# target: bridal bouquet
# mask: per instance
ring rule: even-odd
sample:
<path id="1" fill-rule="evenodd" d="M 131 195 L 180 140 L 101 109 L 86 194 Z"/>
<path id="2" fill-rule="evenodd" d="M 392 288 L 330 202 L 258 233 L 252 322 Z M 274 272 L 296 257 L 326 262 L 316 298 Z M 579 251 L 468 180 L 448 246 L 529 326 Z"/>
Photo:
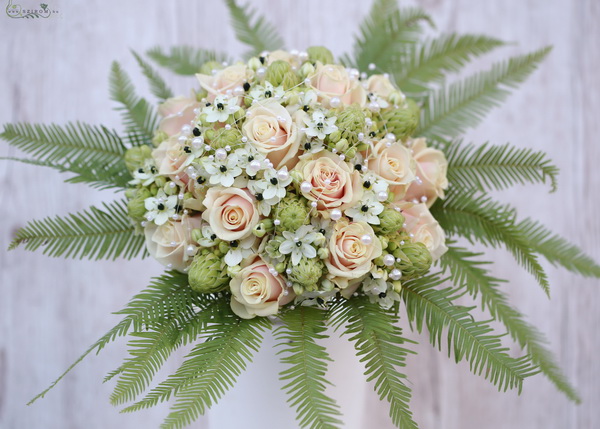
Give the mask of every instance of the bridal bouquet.
<path id="1" fill-rule="evenodd" d="M 465 144 L 458 137 L 508 95 L 509 89 L 523 81 L 549 52 L 547 48 L 492 65 L 491 69 L 448 84 L 445 75 L 460 71 L 470 60 L 501 46 L 501 41 L 483 36 L 451 34 L 429 39 L 420 37 L 430 18 L 420 9 L 400 9 L 391 1 L 377 0 L 355 43 L 354 52 L 336 61 L 328 48 L 317 46 L 301 51 L 280 49 L 281 40 L 269 24 L 228 0 L 238 38 L 252 48 L 246 61 L 231 62 L 227 55 L 186 47 L 148 51 L 149 58 L 181 75 L 196 75 L 189 95 L 176 97 L 150 64 L 134 53 L 159 102 L 158 109 L 136 94 L 128 76 L 117 63 L 112 64 L 110 92 L 123 114 L 125 133 L 79 123 L 64 126 L 20 124 L 6 125 L 0 137 L 33 156 L 23 160 L 74 174 L 67 181 L 123 191 L 125 199 L 65 217 L 34 221 L 18 232 L 11 247 L 42 248 L 47 255 L 97 258 L 151 256 L 168 269 L 118 313 L 125 317 L 78 360 L 121 336 L 130 335 L 130 357 L 106 377 L 117 381 L 111 401 L 128 412 L 175 399 L 163 427 L 184 427 L 222 397 L 259 348 L 262 334 L 273 326 L 287 368 L 280 375 L 301 427 L 340 427 L 338 404 L 325 393 L 328 354 L 322 344 L 330 325 L 351 339 L 380 398 L 389 402 L 391 420 L 400 428 L 416 428 L 409 406 L 411 391 L 402 370 L 412 342 L 400 326 L 421 332 L 425 327 L 434 346 L 440 346 L 445 335 L 449 352 L 502 390 L 521 389 L 524 379 L 541 371 L 573 401 L 579 398 L 544 347 L 542 335 L 513 308 L 482 255 L 461 246 L 466 242 L 506 248 L 546 291 L 550 290 L 539 257 L 586 276 L 600 276 L 600 267 L 574 247 L 533 220 L 517 220 L 514 208 L 495 202 L 486 192 L 522 183 L 556 183 L 557 170 L 544 153 L 507 145 Z M 524 351 L 521 356 L 513 357 L 487 321 L 476 321 L 469 308 L 456 302 L 466 294 L 477 300 Z M 150 389 L 155 373 L 175 349 L 192 342 L 193 347 L 178 371 Z"/>

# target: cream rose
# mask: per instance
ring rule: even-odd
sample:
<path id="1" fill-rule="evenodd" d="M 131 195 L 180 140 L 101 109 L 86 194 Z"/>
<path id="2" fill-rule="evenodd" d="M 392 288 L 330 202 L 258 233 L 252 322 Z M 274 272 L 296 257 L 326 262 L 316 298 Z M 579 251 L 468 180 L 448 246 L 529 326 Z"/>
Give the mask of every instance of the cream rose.
<path id="1" fill-rule="evenodd" d="M 416 176 L 416 163 L 411 154 L 410 150 L 402 144 L 398 142 L 393 142 L 386 139 L 382 139 L 375 145 L 373 154 L 369 156 L 368 168 L 388 182 L 390 191 L 394 193 L 394 197 L 395 201 L 399 201 L 405 194 L 409 186 Z"/>
<path id="2" fill-rule="evenodd" d="M 247 119 L 242 129 L 243 133 L 258 151 L 266 156 L 273 164 L 276 169 L 284 167 L 293 168 L 298 162 L 298 154 L 301 138 L 301 119 L 304 113 L 299 111 L 292 117 L 285 107 L 274 100 L 269 100 L 263 103 L 257 103 L 247 111 Z"/>
<path id="3" fill-rule="evenodd" d="M 369 77 L 366 83 L 366 87 L 367 91 L 381 97 L 387 98 L 393 93 L 398 91 L 391 82 L 387 76 L 379 74 L 377 74 Z"/>
<path id="4" fill-rule="evenodd" d="M 413 234 L 413 241 L 422 243 L 426 246 L 430 253 L 434 262 L 440 258 L 447 250 L 445 243 L 445 233 L 439 224 L 432 215 L 426 205 L 422 203 L 417 204 L 405 202 L 398 205 L 402 211 L 406 225 L 406 231 Z"/>
<path id="5" fill-rule="evenodd" d="M 159 226 L 150 221 L 144 229 L 146 246 L 149 254 L 161 263 L 171 269 L 182 271 L 188 266 L 192 259 L 186 252 L 187 246 L 192 242 L 191 233 L 193 229 L 201 227 L 201 220 L 199 216 L 190 217 L 185 215 L 181 221 L 174 221 L 170 220 Z"/>
<path id="6" fill-rule="evenodd" d="M 189 125 L 195 118 L 194 110 L 200 106 L 200 103 L 196 100 L 192 98 L 184 97 L 181 96 L 168 99 L 158 107 L 158 112 L 160 116 L 162 116 L 159 126 L 159 131 L 164 131 L 169 137 L 179 133 L 184 125 Z"/>
<path id="7" fill-rule="evenodd" d="M 221 239 L 227 241 L 239 240 L 249 236 L 259 220 L 259 213 L 255 206 L 255 200 L 248 190 L 236 188 L 226 188 L 219 186 L 208 189 L 203 204 L 206 208 L 201 217 L 207 221 L 214 232 Z"/>
<path id="8" fill-rule="evenodd" d="M 411 201 L 415 199 L 420 201 L 422 197 L 426 197 L 426 203 L 429 208 L 434 203 L 437 198 L 444 198 L 444 190 L 448 188 L 447 172 L 448 164 L 445 156 L 443 152 L 426 146 L 426 138 L 413 139 L 411 147 L 417 166 L 416 172 L 418 179 L 410 185 L 405 196 L 406 200 Z"/>
<path id="9" fill-rule="evenodd" d="M 357 78 L 351 77 L 346 68 L 340 65 L 322 64 L 318 62 L 314 73 L 309 77 L 310 81 L 310 86 L 317 93 L 319 100 L 329 108 L 331 98 L 336 97 L 345 105 L 358 104 L 363 107 L 366 102 L 366 91 L 360 83 Z"/>
<path id="10" fill-rule="evenodd" d="M 382 255 L 382 247 L 380 242 L 370 225 L 365 222 L 350 222 L 344 218 L 335 223 L 332 235 L 329 241 L 329 257 L 325 260 L 325 264 L 328 270 L 328 277 L 339 287 L 343 289 L 349 286 L 350 280 L 359 278 L 368 274 L 372 267 L 372 260 Z M 370 244 L 366 244 L 362 241 L 364 236 L 368 236 L 372 239 Z"/>
<path id="11" fill-rule="evenodd" d="M 285 280 L 280 274 L 274 275 L 269 272 L 269 266 L 261 257 L 256 257 L 250 263 L 242 264 L 242 270 L 230 281 L 230 288 L 232 293 L 231 300 L 231 307 L 234 313 L 240 317 L 246 319 L 250 319 L 256 316 L 267 316 L 276 314 L 281 306 L 287 304 L 295 297 L 291 290 L 285 295 Z"/>
<path id="12" fill-rule="evenodd" d="M 152 156 L 158 169 L 160 175 L 168 176 L 173 181 L 180 185 L 188 184 L 189 178 L 184 171 L 188 157 L 188 156 L 184 151 L 183 145 L 179 142 L 176 135 L 164 140 L 157 148 L 152 151 Z"/>
<path id="13" fill-rule="evenodd" d="M 250 71 L 246 65 L 239 63 L 219 70 L 213 75 L 195 74 L 202 88 L 206 90 L 208 93 L 207 99 L 212 102 L 219 95 L 230 95 L 236 87 L 241 86 L 246 82 L 250 75 Z"/>
<path id="14" fill-rule="evenodd" d="M 326 219 L 330 216 L 329 210 L 338 209 L 342 211 L 355 205 L 362 198 L 363 190 L 360 173 L 334 154 L 328 151 L 322 151 L 317 153 L 311 154 L 301 160 L 295 169 L 302 175 L 302 180 L 311 184 L 312 188 L 306 192 L 301 190 L 302 194 L 311 201 L 317 201 L 317 208 Z"/>

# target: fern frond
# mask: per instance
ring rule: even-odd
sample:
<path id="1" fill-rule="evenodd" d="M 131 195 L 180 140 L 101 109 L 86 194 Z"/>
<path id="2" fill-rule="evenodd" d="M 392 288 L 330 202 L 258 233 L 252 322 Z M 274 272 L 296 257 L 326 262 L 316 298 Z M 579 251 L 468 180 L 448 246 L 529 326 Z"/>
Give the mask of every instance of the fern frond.
<path id="1" fill-rule="evenodd" d="M 282 362 L 290 367 L 280 372 L 280 379 L 289 383 L 282 388 L 289 394 L 288 403 L 296 409 L 297 419 L 301 427 L 320 428 L 331 428 L 338 427 L 342 423 L 336 416 L 340 415 L 339 407 L 334 400 L 325 394 L 326 385 L 330 383 L 325 378 L 327 362 L 332 360 L 323 346 L 317 344 L 316 340 L 328 338 L 325 332 L 327 328 L 324 321 L 326 314 L 323 310 L 307 307 L 299 307 L 298 309 L 286 312 L 281 315 L 283 325 L 275 330 L 274 335 L 282 349 L 279 353 L 285 353 Z"/>
<path id="2" fill-rule="evenodd" d="M 529 219 L 525 219 L 516 226 L 526 234 L 531 248 L 549 261 L 553 266 L 561 266 L 568 270 L 586 277 L 600 278 L 600 265 L 577 247 L 571 244 L 563 238 L 555 234 L 536 221 Z"/>
<path id="3" fill-rule="evenodd" d="M 230 61 L 229 57 L 225 54 L 214 51 L 197 48 L 183 45 L 172 47 L 168 52 L 157 46 L 147 51 L 146 54 L 159 65 L 166 68 L 179 75 L 194 75 L 199 72 L 202 65 L 209 61 L 215 61 L 221 63 Z"/>
<path id="4" fill-rule="evenodd" d="M 181 428 L 190 423 L 214 404 L 234 383 L 236 379 L 251 361 L 253 353 L 257 351 L 262 340 L 261 332 L 271 327 L 270 319 L 260 317 L 248 320 L 240 319 L 232 313 L 228 302 L 220 301 L 220 307 L 216 310 L 212 322 L 202 330 L 200 337 L 206 340 L 194 347 L 180 368 L 148 393 L 144 399 L 126 408 L 121 412 L 128 412 L 150 407 L 162 401 L 169 400 L 172 396 L 176 397 L 176 401 L 162 426 L 164 428 Z"/>
<path id="5" fill-rule="evenodd" d="M 512 254 L 517 262 L 533 275 L 545 292 L 549 296 L 549 285 L 547 276 L 525 233 L 517 226 L 515 210 L 506 205 L 502 205 L 483 195 L 470 191 L 451 190 L 443 202 L 432 207 L 432 213 L 447 234 L 464 237 L 472 243 L 476 241 L 488 246 L 496 247 L 502 245 Z"/>
<path id="6" fill-rule="evenodd" d="M 236 34 L 237 39 L 242 43 L 250 47 L 245 56 L 250 57 L 258 55 L 264 51 L 271 51 L 279 49 L 283 47 L 284 43 L 274 26 L 265 20 L 264 16 L 256 16 L 257 12 L 247 4 L 243 7 L 238 5 L 235 0 L 226 0 L 226 4 L 229 10 L 232 25 Z"/>
<path id="7" fill-rule="evenodd" d="M 516 88 L 520 84 L 536 69 L 538 65 L 550 52 L 551 47 L 547 47 L 526 55 L 513 57 L 508 60 L 496 63 L 487 71 L 477 73 L 465 79 L 446 85 L 432 93 L 426 102 L 422 110 L 421 119 L 416 135 L 432 138 L 439 137 L 453 138 L 478 124 L 492 108 L 500 105 L 510 93 L 510 89 Z"/>
<path id="8" fill-rule="evenodd" d="M 169 98 L 173 97 L 173 93 L 164 80 L 152 67 L 149 63 L 142 58 L 139 54 L 134 51 L 131 51 L 147 79 L 150 85 L 150 89 L 152 94 L 161 102 Z"/>
<path id="9" fill-rule="evenodd" d="M 419 333 L 426 325 L 433 345 L 441 348 L 443 330 L 447 327 L 447 343 L 449 357 L 453 352 L 456 362 L 460 362 L 463 358 L 469 362 L 471 371 L 488 379 L 500 390 L 515 389 L 521 392 L 523 379 L 538 372 L 528 355 L 514 359 L 507 354 L 508 348 L 501 345 L 501 335 L 495 335 L 488 323 L 475 321 L 470 313 L 470 308 L 455 305 L 451 302 L 463 294 L 451 288 L 441 289 L 436 288 L 442 281 L 436 275 L 432 275 L 404 283 L 400 294 L 405 304 L 408 317 Z"/>
<path id="10" fill-rule="evenodd" d="M 504 45 L 500 40 L 481 35 L 474 35 L 468 34 L 460 35 L 454 33 L 442 35 L 434 39 L 429 39 L 422 43 L 409 45 L 407 52 L 396 61 L 391 71 L 398 87 L 405 93 L 411 95 L 418 95 L 431 88 L 431 84 L 441 82 L 448 72 L 458 72 L 473 59 Z"/>
<path id="11" fill-rule="evenodd" d="M 398 318 L 391 312 L 383 310 L 379 305 L 369 302 L 368 297 L 362 296 L 340 301 L 330 309 L 332 326 L 337 328 L 344 326 L 344 334 L 350 336 L 349 340 L 353 342 L 361 361 L 365 363 L 367 380 L 375 383 L 374 388 L 381 400 L 387 400 L 390 405 L 390 416 L 392 421 L 398 428 L 409 429 L 416 429 L 417 425 L 413 419 L 409 406 L 411 395 L 411 390 L 406 382 L 407 376 L 398 369 L 405 367 L 407 354 L 414 352 L 404 347 L 406 343 L 415 343 L 403 337 L 401 329 L 397 326 Z"/>
<path id="12" fill-rule="evenodd" d="M 18 231 L 15 238 L 9 246 L 9 250 L 15 249 L 18 245 L 24 244 L 26 250 L 33 251 L 44 245 L 44 254 L 53 257 L 64 257 L 96 259 L 115 259 L 119 257 L 130 259 L 138 255 L 144 249 L 144 236 L 134 234 L 134 229 L 128 216 L 125 201 L 116 201 L 110 204 L 103 204 L 103 208 L 92 207 L 88 210 L 62 217 L 47 218 L 29 223 Z"/>
<path id="13" fill-rule="evenodd" d="M 187 275 L 176 272 L 170 272 L 155 278 L 148 288 L 135 296 L 125 308 L 116 314 L 125 314 L 124 318 L 91 346 L 62 374 L 46 389 L 32 399 L 28 404 L 29 406 L 38 399 L 42 398 L 64 378 L 71 370 L 93 351 L 97 354 L 109 343 L 120 337 L 125 336 L 131 330 L 140 331 L 144 325 L 150 325 L 158 319 L 163 320 L 159 315 L 166 309 L 177 310 L 182 312 L 188 310 L 196 301 L 197 294 L 188 286 Z M 187 299 L 186 305 L 181 304 Z M 172 313 L 166 312 L 167 315 Z"/>
<path id="14" fill-rule="evenodd" d="M 558 168 L 552 164 L 546 153 L 542 151 L 536 151 L 526 148 L 518 148 L 509 144 L 495 146 L 485 143 L 479 146 L 458 142 L 448 146 L 445 151 L 448 162 L 448 180 L 455 185 L 464 189 L 476 188 L 482 191 L 494 189 L 501 190 L 516 184 L 535 183 L 550 183 L 552 192 L 556 190 L 557 182 Z"/>
<path id="15" fill-rule="evenodd" d="M 473 298 L 480 297 L 483 309 L 487 308 L 489 313 L 506 327 L 508 333 L 521 347 L 526 349 L 531 358 L 533 363 L 537 365 L 542 373 L 561 391 L 574 402 L 579 403 L 580 399 L 576 391 L 559 367 L 551 351 L 545 347 L 547 341 L 542 333 L 525 321 L 524 316 L 510 305 L 507 296 L 499 290 L 500 283 L 506 281 L 490 276 L 486 268 L 490 263 L 476 260 L 481 254 L 471 252 L 459 247 L 448 245 L 448 251 L 441 257 L 441 267 L 448 273 L 453 284 L 459 288 L 465 288 Z"/>
<path id="16" fill-rule="evenodd" d="M 137 95 L 134 87 L 128 75 L 121 67 L 118 62 L 114 61 L 112 65 L 109 79 L 111 99 L 119 103 L 121 106 L 115 109 L 121 112 L 124 127 L 127 134 L 136 134 L 150 143 L 158 123 L 158 118 L 151 104 L 145 99 Z"/>
<path id="17" fill-rule="evenodd" d="M 353 59 L 346 55 L 343 62 L 369 74 L 376 73 L 391 72 L 394 62 L 394 58 L 408 50 L 410 46 L 414 44 L 422 31 L 421 23 L 424 21 L 434 27 L 433 21 L 422 9 L 413 7 L 399 9 L 395 0 L 375 0 L 369 14 L 362 23 L 355 39 L 353 50 Z M 377 70 L 373 71 L 369 70 L 369 64 L 377 65 Z"/>

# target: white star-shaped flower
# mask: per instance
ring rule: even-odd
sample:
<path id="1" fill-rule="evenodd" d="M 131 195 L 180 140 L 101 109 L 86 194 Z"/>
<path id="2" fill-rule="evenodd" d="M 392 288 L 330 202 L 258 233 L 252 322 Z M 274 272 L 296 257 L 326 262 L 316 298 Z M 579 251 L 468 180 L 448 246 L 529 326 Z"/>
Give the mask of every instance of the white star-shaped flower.
<path id="1" fill-rule="evenodd" d="M 224 159 L 215 159 L 211 161 L 209 158 L 203 158 L 203 167 L 210 176 L 209 180 L 209 184 L 216 185 L 220 184 L 225 187 L 230 187 L 234 184 L 235 178 L 241 174 L 243 170 L 237 165 L 239 160 L 235 154 L 230 154 Z"/>
<path id="2" fill-rule="evenodd" d="M 294 232 L 284 231 L 283 235 L 285 239 L 280 245 L 279 250 L 282 254 L 291 254 L 292 265 L 298 265 L 302 257 L 311 258 L 316 257 L 317 253 L 316 249 L 311 244 L 319 237 L 311 225 L 303 225 Z"/>
<path id="3" fill-rule="evenodd" d="M 149 197 L 144 200 L 145 207 L 147 211 L 146 218 L 149 221 L 153 221 L 157 225 L 161 225 L 167 222 L 169 218 L 175 214 L 178 199 L 177 195 L 167 196 L 163 190 L 159 190 L 156 197 Z"/>
<path id="4" fill-rule="evenodd" d="M 238 97 L 229 97 L 221 95 L 215 98 L 214 102 L 202 109 L 202 112 L 206 114 L 206 121 L 210 123 L 215 122 L 223 122 L 227 121 L 228 117 L 236 112 L 240 109 Z"/>
<path id="5" fill-rule="evenodd" d="M 255 85 L 248 95 L 254 100 L 259 101 L 271 98 L 280 99 L 285 95 L 285 91 L 282 86 L 274 87 L 270 82 L 266 81 L 264 85 Z"/>
<path id="6" fill-rule="evenodd" d="M 237 247 L 231 247 L 227 253 L 224 258 L 224 262 L 229 266 L 235 266 L 239 264 L 245 258 L 255 253 L 253 247 L 256 241 L 256 237 L 254 235 L 250 235 L 250 236 L 240 241 L 237 241 Z"/>
<path id="7" fill-rule="evenodd" d="M 359 204 L 345 210 L 345 214 L 350 217 L 355 221 L 364 221 L 368 223 L 376 225 L 380 224 L 380 220 L 377 216 L 385 209 L 382 203 L 378 201 L 376 195 L 372 192 L 366 192 Z"/>
<path id="8" fill-rule="evenodd" d="M 217 240 L 217 236 L 216 235 L 209 225 L 206 224 L 201 227 L 202 237 L 198 242 L 199 245 L 205 247 L 211 247 L 215 245 Z"/>
<path id="9" fill-rule="evenodd" d="M 374 278 L 370 278 L 363 283 L 363 290 L 372 303 L 378 303 L 382 308 L 387 309 L 391 308 L 395 302 L 400 301 L 400 296 L 391 286 L 391 285 L 381 278 L 376 279 Z"/>
<path id="10" fill-rule="evenodd" d="M 284 167 L 278 171 L 274 169 L 268 169 L 264 171 L 264 179 L 256 182 L 255 186 L 262 191 L 262 195 L 265 200 L 275 199 L 280 200 L 286 196 L 286 187 L 292 182 L 292 178 L 287 169 L 287 167 Z"/>
<path id="11" fill-rule="evenodd" d="M 138 169 L 132 173 L 133 180 L 129 181 L 129 184 L 136 185 L 140 184 L 143 186 L 148 186 L 152 184 L 158 176 L 158 172 L 154 164 L 153 160 L 147 160 L 144 166 Z"/>
<path id="12" fill-rule="evenodd" d="M 305 116 L 304 121 L 307 126 L 304 131 L 308 137 L 316 137 L 321 140 L 325 139 L 326 135 L 330 134 L 338 129 L 335 125 L 336 117 L 326 117 L 325 113 L 321 111 L 315 111 L 310 118 L 306 117 Z"/>

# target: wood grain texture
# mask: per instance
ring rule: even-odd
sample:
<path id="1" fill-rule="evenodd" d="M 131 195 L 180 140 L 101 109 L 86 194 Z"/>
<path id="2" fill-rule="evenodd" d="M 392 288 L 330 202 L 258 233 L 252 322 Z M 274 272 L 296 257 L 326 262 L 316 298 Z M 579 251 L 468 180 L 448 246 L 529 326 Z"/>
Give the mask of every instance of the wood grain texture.
<path id="1" fill-rule="evenodd" d="M 596 0 L 424 0 L 417 2 L 433 15 L 440 31 L 485 33 L 518 43 L 497 54 L 523 53 L 551 43 L 556 48 L 541 69 L 502 107 L 466 138 L 477 142 L 512 143 L 547 151 L 561 169 L 559 191 L 549 196 L 543 187 L 520 187 L 497 196 L 518 206 L 522 217 L 533 216 L 576 243 L 593 256 L 600 259 L 600 222 L 598 201 L 600 145 L 596 144 L 600 133 L 600 46 L 600 3 Z M 168 408 L 164 407 L 124 416 L 107 403 L 111 385 L 100 384 L 104 374 L 118 365 L 127 347 L 122 341 L 103 351 L 100 358 L 89 358 L 44 399 L 29 408 L 24 404 L 63 371 L 83 350 L 118 320 L 110 312 L 117 310 L 161 268 L 152 261 L 67 261 L 20 250 L 0 253 L 0 427 L 10 429 L 148 428 L 157 427 Z M 73 119 L 119 127 L 119 118 L 107 96 L 107 76 L 111 60 L 120 60 L 140 88 L 147 88 L 128 50 L 143 51 L 155 45 L 193 44 L 238 53 L 244 50 L 228 27 L 226 11 L 221 1 L 102 1 L 72 2 L 54 0 L 48 4 L 60 14 L 48 20 L 11 20 L 0 11 L 0 123 L 26 121 L 63 123 Z M 551 302 L 504 251 L 490 254 L 497 262 L 495 273 L 512 281 L 506 287 L 517 307 L 545 332 L 567 375 L 579 390 L 584 402 L 579 407 L 569 402 L 540 375 L 526 382 L 523 395 L 503 394 L 429 346 L 426 337 L 412 336 L 420 341 L 418 356 L 410 358 L 408 373 L 414 390 L 413 409 L 420 427 L 437 429 L 504 428 L 592 429 L 600 425 L 600 329 L 600 294 L 597 283 L 548 267 L 553 286 Z M 79 210 L 113 197 L 112 192 L 96 192 L 83 186 L 63 185 L 61 174 L 3 161 L 0 165 L 0 249 L 5 249 L 15 231 L 30 219 Z M 326 44 L 338 55 L 351 48 L 351 36 L 370 4 L 343 0 L 256 0 L 251 3 L 273 21 L 290 47 L 304 48 L 312 44 Z M 278 392 L 277 363 L 270 338 L 234 391 L 192 427 L 201 428 L 294 428 L 293 415 Z M 391 428 L 386 408 L 363 382 L 359 364 L 345 340 L 332 340 L 330 349 L 335 360 L 330 373 L 337 386 L 333 391 L 345 411 L 347 428 Z M 173 87 L 184 93 L 194 80 L 172 77 Z M 175 369 L 183 351 L 168 362 L 162 376 Z M 0 155 L 15 155 L 15 151 L 2 143 Z"/>

